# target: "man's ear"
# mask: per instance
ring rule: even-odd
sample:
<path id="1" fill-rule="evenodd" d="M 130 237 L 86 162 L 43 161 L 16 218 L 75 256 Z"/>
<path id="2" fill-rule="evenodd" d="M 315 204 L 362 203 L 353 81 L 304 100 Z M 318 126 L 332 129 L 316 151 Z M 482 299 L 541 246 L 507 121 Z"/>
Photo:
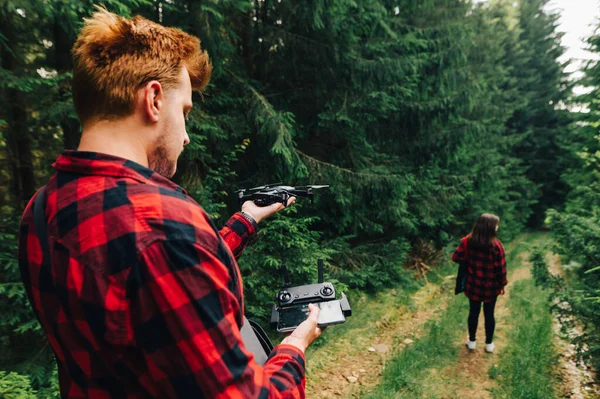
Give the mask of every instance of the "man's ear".
<path id="1" fill-rule="evenodd" d="M 164 96 L 164 92 L 161 85 L 158 81 L 154 80 L 149 82 L 144 86 L 142 90 L 143 94 L 143 108 L 144 114 L 150 122 L 155 123 L 159 122 L 160 113 L 162 109 L 163 105 Z"/>

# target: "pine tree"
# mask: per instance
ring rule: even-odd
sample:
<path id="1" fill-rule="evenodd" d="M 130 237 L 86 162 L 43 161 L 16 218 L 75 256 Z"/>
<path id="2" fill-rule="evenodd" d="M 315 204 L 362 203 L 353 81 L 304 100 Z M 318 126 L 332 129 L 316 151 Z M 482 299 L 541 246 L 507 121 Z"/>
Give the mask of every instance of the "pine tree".
<path id="1" fill-rule="evenodd" d="M 560 177 L 565 167 L 559 162 L 562 152 L 560 144 L 561 136 L 565 135 L 570 121 L 568 111 L 563 109 L 570 89 L 563 65 L 557 60 L 565 53 L 560 41 L 562 36 L 558 31 L 558 14 L 545 10 L 548 0 L 521 0 L 519 7 L 519 32 L 520 56 L 513 59 L 514 74 L 519 84 L 519 94 L 525 103 L 514 112 L 507 124 L 509 131 L 521 138 L 514 155 L 523 160 L 527 168 L 527 176 L 537 187 L 537 204 L 533 206 L 533 212 L 530 222 L 532 226 L 539 226 L 543 222 L 545 209 L 560 206 L 564 200 L 565 188 Z"/>

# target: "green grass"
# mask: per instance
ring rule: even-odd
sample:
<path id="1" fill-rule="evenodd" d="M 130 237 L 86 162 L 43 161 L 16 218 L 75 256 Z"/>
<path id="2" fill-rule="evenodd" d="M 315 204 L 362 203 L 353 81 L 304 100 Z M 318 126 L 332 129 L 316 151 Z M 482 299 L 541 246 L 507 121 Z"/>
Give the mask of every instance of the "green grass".
<path id="1" fill-rule="evenodd" d="M 552 315 L 549 308 L 548 297 L 548 292 L 539 287 L 535 286 L 533 279 L 527 279 L 516 282 L 511 290 L 511 295 L 507 305 L 509 309 L 510 319 L 506 321 L 512 325 L 507 337 L 507 344 L 503 354 L 500 358 L 499 366 L 489 370 L 489 375 L 498 380 L 498 384 L 493 391 L 494 398 L 552 399 L 556 397 L 553 386 L 556 382 L 553 370 L 558 360 L 553 344 Z M 529 250 L 531 245 L 539 245 L 547 247 L 551 238 L 548 233 L 532 233 L 522 244 L 523 250 Z M 515 255 L 520 251 L 513 251 Z"/>
<path id="2" fill-rule="evenodd" d="M 504 350 L 498 369 L 490 372 L 495 374 L 499 385 L 493 390 L 494 398 L 552 399 L 556 397 L 553 387 L 554 383 L 553 369 L 557 363 L 557 357 L 553 345 L 552 316 L 548 307 L 547 293 L 535 286 L 533 280 L 527 279 L 515 283 L 508 304 L 510 311 L 510 322 L 513 327 L 508 335 L 508 344 Z"/>
<path id="3" fill-rule="evenodd" d="M 427 322 L 423 337 L 397 354 L 387 363 L 383 374 L 382 381 L 366 398 L 418 398 L 425 394 L 429 371 L 433 367 L 442 367 L 453 362 L 458 355 L 460 348 L 456 343 L 464 332 L 468 304 L 462 295 L 452 296 L 448 295 L 448 308 L 438 320 Z"/>
<path id="4" fill-rule="evenodd" d="M 322 335 L 307 351 L 307 358 L 310 362 L 314 355 L 318 356 L 319 348 L 342 337 L 349 337 L 351 342 L 357 330 L 361 330 L 366 326 L 370 326 L 377 320 L 384 319 L 391 309 L 405 305 L 409 309 L 414 310 L 414 305 L 411 298 L 414 293 L 424 286 L 424 281 L 417 281 L 407 272 L 407 279 L 400 285 L 393 289 L 387 289 L 377 294 L 369 294 L 358 291 L 352 291 L 347 294 L 352 310 L 352 316 L 346 319 L 345 323 L 327 328 Z M 445 263 L 433 269 L 428 278 L 431 284 L 441 284 L 444 280 L 444 276 L 455 273 L 456 264 Z"/>
<path id="5" fill-rule="evenodd" d="M 385 290 L 377 294 L 368 294 L 357 291 L 353 291 L 346 293 L 352 309 L 352 316 L 348 317 L 344 323 L 328 327 L 323 332 L 322 336 L 313 343 L 307 350 L 307 358 L 309 361 L 320 348 L 342 337 L 352 337 L 355 329 L 360 329 L 376 320 L 382 319 L 390 309 L 404 305 L 410 306 L 410 297 L 423 285 L 416 281 L 411 284 L 402 288 Z"/>
<path id="6" fill-rule="evenodd" d="M 369 294 L 358 291 L 350 291 L 347 295 L 353 310 L 352 316 L 348 318 L 344 324 L 333 326 L 325 330 L 323 334 L 307 351 L 307 357 L 309 361 L 315 356 L 319 356 L 319 348 L 342 337 L 350 337 L 366 325 L 371 325 L 376 320 L 382 319 L 389 312 L 390 308 L 405 305 L 410 309 L 414 309 L 411 296 L 424 285 L 424 281 L 415 281 L 409 272 L 405 271 L 405 280 L 394 289 L 388 289 L 376 294 Z M 457 265 L 450 261 L 450 252 L 440 265 L 432 269 L 428 276 L 429 283 L 441 285 L 446 283 L 448 292 L 453 291 L 454 287 L 449 285 L 455 281 L 448 282 L 445 277 L 456 273 Z M 526 240 L 530 241 L 539 240 L 541 233 L 524 234 L 518 239 L 511 242 L 510 247 L 515 247 L 521 244 Z M 518 249 L 507 250 L 507 260 L 510 264 L 517 254 Z M 271 337 L 274 343 L 279 341 L 283 338 L 271 332 Z M 318 367 L 311 371 L 318 373 Z M 464 295 L 458 295 L 464 299 Z"/>

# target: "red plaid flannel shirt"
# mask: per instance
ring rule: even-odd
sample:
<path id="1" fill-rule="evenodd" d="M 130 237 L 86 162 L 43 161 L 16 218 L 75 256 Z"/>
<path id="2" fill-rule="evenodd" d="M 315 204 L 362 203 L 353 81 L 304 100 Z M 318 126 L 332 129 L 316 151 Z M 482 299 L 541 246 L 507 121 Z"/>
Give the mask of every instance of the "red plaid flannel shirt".
<path id="1" fill-rule="evenodd" d="M 494 244 L 487 248 L 475 248 L 467 242 L 468 236 L 463 238 L 452 256 L 453 262 L 466 262 L 467 266 L 467 276 L 465 286 L 465 295 L 472 300 L 476 301 L 487 302 L 493 301 L 500 293 L 502 289 L 507 283 L 507 273 L 504 248 L 502 244 L 499 240 L 495 240 Z"/>
<path id="2" fill-rule="evenodd" d="M 178 186 L 147 168 L 125 159 L 88 152 L 66 152 L 59 157 L 54 165 L 57 171 L 46 187 L 46 210 L 52 262 L 47 266 L 42 264 L 42 252 L 34 224 L 34 197 L 25 210 L 20 231 L 19 254 L 20 269 L 30 301 L 57 358 L 61 396 L 72 398 L 305 398 L 305 357 L 301 351 L 290 345 L 277 345 L 264 367 L 257 365 L 252 354 L 245 349 L 240 333 L 244 308 L 240 273 L 234 255 L 239 257 L 249 237 L 256 233 L 252 224 L 240 214 L 235 214 L 219 232 L 200 206 Z"/>

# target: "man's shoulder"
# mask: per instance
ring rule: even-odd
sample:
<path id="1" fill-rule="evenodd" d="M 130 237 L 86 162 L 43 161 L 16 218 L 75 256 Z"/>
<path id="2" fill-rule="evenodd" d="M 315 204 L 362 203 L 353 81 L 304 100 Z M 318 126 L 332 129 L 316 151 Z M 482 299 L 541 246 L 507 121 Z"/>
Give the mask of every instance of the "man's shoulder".
<path id="1" fill-rule="evenodd" d="M 218 245 L 218 232 L 202 208 L 182 190 L 159 185 L 140 182 L 133 179 L 98 176 L 87 176 L 79 179 L 75 190 L 64 190 L 57 188 L 50 193 L 49 204 L 56 207 L 56 217 L 54 221 L 58 235 L 70 248 L 76 248 L 81 251 L 80 256 L 103 259 L 99 254 L 106 253 L 111 254 L 126 253 L 130 254 L 130 261 L 151 244 L 157 241 L 183 240 L 214 248 Z"/>
<path id="2" fill-rule="evenodd" d="M 107 192 L 104 196 L 105 207 L 110 207 L 112 203 L 123 206 L 118 201 L 127 201 L 126 207 L 123 212 L 132 214 L 128 221 L 136 223 L 131 227 L 147 234 L 146 242 L 161 240 L 209 241 L 213 246 L 218 233 L 208 216 L 198 204 L 182 190 L 157 185 L 132 182 L 123 183 L 119 181 L 113 195 Z"/>

